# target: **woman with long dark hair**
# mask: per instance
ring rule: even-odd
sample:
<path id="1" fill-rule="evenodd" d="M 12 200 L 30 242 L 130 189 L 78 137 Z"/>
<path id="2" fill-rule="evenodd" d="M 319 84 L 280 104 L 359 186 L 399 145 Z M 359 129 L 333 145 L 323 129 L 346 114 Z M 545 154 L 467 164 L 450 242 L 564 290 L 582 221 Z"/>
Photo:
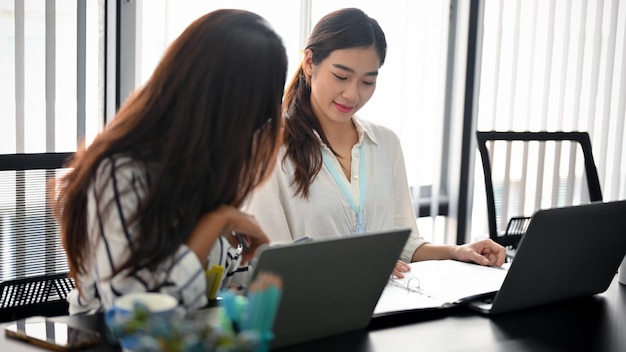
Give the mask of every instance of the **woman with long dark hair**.
<path id="1" fill-rule="evenodd" d="M 407 227 L 413 230 L 394 272 L 398 276 L 410 268 L 405 262 L 433 259 L 452 259 L 475 262 L 479 264 L 500 266 L 505 258 L 505 249 L 489 239 L 463 245 L 435 245 L 425 242 L 418 234 L 415 214 L 410 197 L 404 160 L 399 139 L 392 130 L 359 118 L 356 114 L 373 96 L 380 68 L 385 62 L 387 46 L 385 35 L 376 20 L 357 8 L 346 8 L 329 13 L 316 24 L 307 41 L 302 62 L 286 90 L 283 102 L 283 113 L 286 119 L 284 144 L 279 154 L 279 161 L 270 180 L 257 191 L 244 208 L 255 217 L 272 240 L 287 241 L 308 237 L 313 239 L 344 236 L 356 233 L 375 232 Z"/>
<path id="2" fill-rule="evenodd" d="M 224 286 L 247 282 L 246 274 L 237 282 L 229 282 L 247 270 L 246 263 L 259 245 L 269 240 L 253 218 L 238 209 L 251 191 L 265 180 L 272 170 L 283 133 L 283 122 L 280 112 L 288 59 L 282 41 L 261 16 L 243 10 L 217 10 L 195 20 L 170 46 L 147 83 L 127 100 L 115 117 L 88 147 L 79 150 L 69 165 L 72 171 L 59 182 L 60 191 L 56 208 L 71 274 L 78 286 L 69 296 L 70 313 L 91 313 L 106 310 L 116 297 L 130 292 L 147 291 L 163 292 L 177 297 L 183 307 L 194 309 L 206 305 L 206 281 L 203 269 L 212 264 L 227 266 Z M 245 238 L 247 250 L 242 250 L 236 232 Z"/>

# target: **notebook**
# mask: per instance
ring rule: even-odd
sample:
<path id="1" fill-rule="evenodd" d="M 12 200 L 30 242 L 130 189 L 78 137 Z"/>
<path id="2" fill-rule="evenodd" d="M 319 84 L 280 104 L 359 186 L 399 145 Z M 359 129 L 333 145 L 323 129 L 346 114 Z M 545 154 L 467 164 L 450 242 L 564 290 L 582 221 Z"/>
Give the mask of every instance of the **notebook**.
<path id="1" fill-rule="evenodd" d="M 269 272 L 278 275 L 283 281 L 283 289 L 280 303 L 275 319 L 273 328 L 274 338 L 271 343 L 272 348 L 287 346 L 365 328 L 370 323 L 374 308 L 390 276 L 410 233 L 410 228 L 392 231 L 362 234 L 339 238 L 299 242 L 287 245 L 270 246 L 258 251 L 254 264 L 253 280 L 259 272 Z"/>
<path id="2" fill-rule="evenodd" d="M 626 252 L 626 200 L 540 210 L 532 218 L 528 228 L 519 245 L 514 259 L 499 290 L 468 303 L 471 308 L 486 314 L 497 314 L 509 312 L 564 300 L 588 296 L 606 291 L 611 283 Z"/>

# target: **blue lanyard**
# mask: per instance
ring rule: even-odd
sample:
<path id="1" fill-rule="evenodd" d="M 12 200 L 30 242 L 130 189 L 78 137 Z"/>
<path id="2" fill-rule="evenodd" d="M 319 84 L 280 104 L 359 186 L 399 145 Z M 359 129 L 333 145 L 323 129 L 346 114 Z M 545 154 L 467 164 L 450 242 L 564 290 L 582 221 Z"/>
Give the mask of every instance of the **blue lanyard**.
<path id="1" fill-rule="evenodd" d="M 345 178 L 340 175 L 330 159 L 327 151 L 323 150 L 323 162 L 342 191 L 356 215 L 357 223 L 355 231 L 357 233 L 364 233 L 363 224 L 363 219 L 362 214 L 365 200 L 366 182 L 366 174 L 363 147 L 364 142 L 361 142 L 360 149 L 359 185 L 360 197 L 360 203 L 358 206 L 347 186 Z"/>

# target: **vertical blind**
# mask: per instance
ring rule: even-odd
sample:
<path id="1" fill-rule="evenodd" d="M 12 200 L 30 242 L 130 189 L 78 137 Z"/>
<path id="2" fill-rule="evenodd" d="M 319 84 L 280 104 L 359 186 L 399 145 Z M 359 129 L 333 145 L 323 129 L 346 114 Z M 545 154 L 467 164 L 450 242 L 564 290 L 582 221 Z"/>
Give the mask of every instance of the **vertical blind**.
<path id="1" fill-rule="evenodd" d="M 626 4 L 617 0 L 540 0 L 526 1 L 486 0 L 484 10 L 484 26 L 477 129 L 481 130 L 516 131 L 586 131 L 590 135 L 604 200 L 626 199 L 626 145 L 624 141 L 625 125 L 626 85 Z M 473 211 L 472 234 L 486 233 L 486 223 L 483 182 L 476 182 Z M 556 165 L 559 154 L 543 154 L 542 168 Z M 482 179 L 480 161 L 476 159 L 475 169 L 477 181 Z M 510 163 L 520 162 L 520 154 L 512 153 Z M 574 175 L 577 171 L 569 168 L 560 173 Z M 554 177 L 559 177 L 559 173 L 554 171 Z"/>
<path id="2" fill-rule="evenodd" d="M 75 151 L 78 144 L 93 138 L 101 126 L 103 89 L 100 83 L 101 59 L 104 48 L 102 38 L 103 1 L 89 2 L 85 0 L 65 1 L 40 1 L 17 0 L 0 2 L 0 116 L 2 124 L 0 140 L 0 281 L 9 279 L 67 270 L 65 255 L 61 247 L 57 225 L 50 211 L 47 180 L 60 175 L 67 170 L 57 170 L 66 156 Z"/>
<path id="3" fill-rule="evenodd" d="M 65 1 L 30 1 L 16 0 L 0 2 L 0 81 L 0 113 L 3 127 L 0 133 L 0 154 L 21 153 L 34 153 L 76 150 L 77 143 L 90 140 L 99 131 L 102 112 L 102 90 L 100 75 L 104 48 L 101 24 L 104 15 L 99 2 L 89 2 L 85 0 Z"/>

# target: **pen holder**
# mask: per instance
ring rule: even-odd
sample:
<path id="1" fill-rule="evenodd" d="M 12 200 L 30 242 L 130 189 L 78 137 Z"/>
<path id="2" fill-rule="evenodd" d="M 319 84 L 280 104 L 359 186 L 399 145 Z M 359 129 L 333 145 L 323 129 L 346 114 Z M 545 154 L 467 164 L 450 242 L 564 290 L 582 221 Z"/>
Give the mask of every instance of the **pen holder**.
<path id="1" fill-rule="evenodd" d="M 247 296 L 238 295 L 228 290 L 222 291 L 221 298 L 219 303 L 224 313 L 224 325 L 233 329 L 234 332 L 247 337 L 254 344 L 253 352 L 264 352 L 269 351 L 270 343 L 274 336 L 272 330 L 275 317 L 280 304 L 282 289 L 282 280 L 276 276 L 265 273 L 261 273 L 251 284 L 248 291 Z"/>
<path id="2" fill-rule="evenodd" d="M 142 341 L 142 336 L 149 334 L 149 328 L 158 327 L 165 330 L 168 322 L 176 318 L 176 311 L 178 304 L 177 300 L 173 297 L 168 295 L 157 293 L 139 292 L 125 295 L 120 297 L 115 300 L 113 305 L 105 314 L 105 322 L 108 328 L 108 337 L 119 342 L 120 346 L 124 352 L 129 351 L 139 351 L 146 345 Z"/>
<path id="3" fill-rule="evenodd" d="M 242 352 L 263 351 L 262 337 L 258 334 L 244 332 L 238 333 L 220 323 L 221 318 L 216 320 L 213 313 L 222 314 L 218 311 L 206 311 L 186 312 L 178 311 L 171 314 L 164 314 L 150 309 L 149 301 L 134 300 L 131 308 L 120 309 L 117 305 L 106 311 L 104 318 L 107 328 L 107 336 L 112 343 L 118 343 L 123 352 L 193 352 L 197 351 Z"/>
<path id="4" fill-rule="evenodd" d="M 272 326 L 280 298 L 280 291 L 275 287 L 271 287 L 263 292 L 253 292 L 246 297 L 235 294 L 229 291 L 223 291 L 221 294 L 220 306 L 223 310 L 222 321 L 223 330 L 231 330 L 252 343 L 254 352 L 265 352 L 269 351 L 270 342 L 273 338 Z"/>

